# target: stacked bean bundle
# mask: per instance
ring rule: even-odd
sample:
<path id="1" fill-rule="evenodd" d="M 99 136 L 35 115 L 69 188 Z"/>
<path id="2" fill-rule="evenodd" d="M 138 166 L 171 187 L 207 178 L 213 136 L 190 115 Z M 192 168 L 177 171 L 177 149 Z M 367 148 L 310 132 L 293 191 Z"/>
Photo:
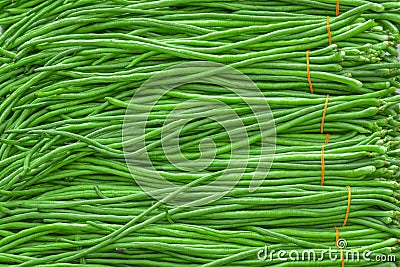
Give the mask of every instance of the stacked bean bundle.
<path id="1" fill-rule="evenodd" d="M 284 261 L 274 258 L 258 259 L 263 249 L 302 252 L 312 249 L 318 252 L 335 247 L 338 236 L 348 242 L 348 248 L 399 257 L 399 156 L 400 152 L 398 79 L 400 71 L 396 46 L 399 39 L 400 1 L 341 1 L 340 14 L 335 17 L 336 0 L 258 1 L 187 1 L 171 0 L 147 1 L 107 0 L 53 1 L 34 0 L 21 2 L 1 1 L 0 70 L 0 168 L 0 261 L 2 265 L 23 266 L 175 266 L 183 265 L 232 266 L 339 266 L 342 257 L 335 260 L 323 253 L 322 261 Z M 160 138 L 170 112 L 186 100 L 219 101 L 225 103 L 242 119 L 250 141 L 249 154 L 235 155 L 247 160 L 247 165 L 236 186 L 222 198 L 199 207 L 178 207 L 157 202 L 137 185 L 133 176 L 147 176 L 146 169 L 139 168 L 132 174 L 125 161 L 122 134 L 126 111 L 132 98 L 145 81 L 166 68 L 193 61 L 208 61 L 229 65 L 249 77 L 261 91 L 271 109 L 276 129 L 265 137 L 252 111 L 227 89 L 213 84 L 196 83 L 184 84 L 162 97 L 151 110 L 147 122 L 145 147 L 155 169 L 177 185 L 192 184 L 206 177 L 213 177 L 230 164 L 233 146 L 221 122 L 230 120 L 222 112 L 215 110 L 221 121 L 214 121 L 204 116 L 189 122 L 179 131 L 179 150 L 188 159 L 201 159 L 201 142 L 206 138 L 213 140 L 216 147 L 215 159 L 204 170 L 193 173 L 182 171 L 165 156 Z M 270 171 L 256 191 L 248 192 L 260 159 L 260 135 L 276 145 Z M 396 266 L 394 262 L 380 264 L 362 259 L 347 262 L 345 266 Z M 188 114 L 207 112 L 207 107 L 187 106 Z"/>

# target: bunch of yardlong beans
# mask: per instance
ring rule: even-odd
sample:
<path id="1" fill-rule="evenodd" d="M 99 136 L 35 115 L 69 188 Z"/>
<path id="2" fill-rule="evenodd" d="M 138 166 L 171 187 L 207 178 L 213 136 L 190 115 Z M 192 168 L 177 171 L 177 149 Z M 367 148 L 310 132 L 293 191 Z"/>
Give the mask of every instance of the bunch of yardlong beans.
<path id="1" fill-rule="evenodd" d="M 154 1 L 106 0 L 98 1 L 40 0 L 14 1 L 2 0 L 0 4 L 0 191 L 0 266 L 342 266 L 397 266 L 400 256 L 400 208 L 399 204 L 400 154 L 400 96 L 395 92 L 400 86 L 400 64 L 396 47 L 400 37 L 400 2 L 392 0 L 342 0 L 339 7 L 336 0 L 258 1 L 196 1 L 162 0 Z M 244 173 L 230 173 L 241 176 L 235 187 L 222 198 L 202 206 L 186 207 L 165 204 L 149 196 L 135 181 L 134 177 L 150 175 L 145 168 L 128 169 L 124 153 L 123 124 L 131 99 L 143 83 L 159 72 L 183 62 L 210 61 L 228 65 L 248 76 L 265 96 L 274 118 L 276 136 L 266 136 L 276 147 L 269 173 L 254 192 L 249 192 L 249 186 L 260 161 L 260 129 L 252 110 L 241 103 L 241 99 L 227 89 L 201 82 L 182 85 L 162 97 L 149 113 L 145 137 L 145 148 L 156 172 L 175 184 L 190 185 L 216 175 L 231 163 L 230 153 L 242 140 L 232 142 L 220 122 L 207 118 L 208 107 L 187 106 L 187 114 L 199 113 L 199 119 L 190 121 L 179 131 L 179 150 L 186 158 L 201 161 L 200 144 L 206 138 L 213 140 L 216 147 L 215 158 L 207 168 L 196 173 L 183 172 L 166 157 L 160 138 L 169 114 L 184 101 L 214 99 L 226 104 L 241 118 L 250 140 L 249 153 L 235 156 L 248 161 Z M 346 261 L 340 253 L 339 239 L 347 242 L 346 250 L 371 251 L 370 260 Z M 311 250 L 319 254 L 320 260 L 283 260 L 268 254 L 271 250 L 303 255 Z M 321 252 L 330 248 L 338 250 L 336 260 Z M 221 121 L 230 121 L 222 110 L 212 110 Z M 388 262 L 375 262 L 375 255 L 387 255 Z"/>

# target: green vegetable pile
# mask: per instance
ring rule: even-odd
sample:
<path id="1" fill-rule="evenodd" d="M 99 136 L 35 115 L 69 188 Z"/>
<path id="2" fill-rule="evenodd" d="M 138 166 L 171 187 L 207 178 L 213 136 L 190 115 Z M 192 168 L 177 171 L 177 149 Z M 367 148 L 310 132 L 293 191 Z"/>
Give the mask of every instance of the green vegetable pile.
<path id="1" fill-rule="evenodd" d="M 77 0 L 0 0 L 0 7 L 0 173 L 0 266 L 313 266 L 400 266 L 400 209 L 399 202 L 400 158 L 400 95 L 395 92 L 400 86 L 400 65 L 397 48 L 400 37 L 400 0 L 321 0 L 242 1 L 206 0 Z M 170 113 L 186 100 L 219 101 L 229 106 L 243 121 L 248 137 L 249 153 L 237 156 L 248 160 L 242 175 L 233 170 L 230 177 L 241 178 L 232 190 L 216 201 L 200 206 L 176 206 L 156 200 L 143 191 L 134 178 L 151 176 L 145 168 L 128 169 L 124 153 L 123 124 L 132 98 L 143 83 L 162 70 L 187 62 L 213 62 L 233 67 L 250 78 L 266 98 L 274 119 L 275 130 L 264 134 L 250 107 L 226 88 L 201 82 L 181 85 L 163 96 L 151 110 L 144 136 L 147 151 L 156 172 L 173 183 L 190 187 L 211 182 L 231 163 L 230 155 L 243 141 L 231 142 L 221 122 L 230 120 L 222 110 L 209 110 L 205 105 L 188 105 L 185 110 L 200 117 L 173 131 L 179 134 L 179 150 L 188 159 L 202 161 L 201 143 L 206 137 L 215 143 L 215 158 L 209 166 L 197 172 L 182 171 L 164 155 L 161 132 Z M 276 146 L 269 173 L 254 192 L 249 192 L 249 187 L 257 171 L 262 137 Z M 341 252 L 349 250 L 370 251 L 370 259 L 346 260 Z M 302 260 L 301 255 L 312 249 L 321 260 Z M 337 249 L 336 260 L 320 252 Z M 268 252 L 286 250 L 285 260 Z M 141 110 L 151 98 L 150 93 L 135 109 Z M 376 262 L 376 255 L 387 256 L 387 262 Z M 254 103 L 266 105 L 263 99 L 253 98 Z M 208 119 L 208 111 L 222 120 Z M 290 260 L 289 251 L 294 258 L 299 253 L 300 260 Z M 150 184 L 157 188 L 157 181 L 150 180 Z M 347 241 L 347 248 L 338 242 Z"/>

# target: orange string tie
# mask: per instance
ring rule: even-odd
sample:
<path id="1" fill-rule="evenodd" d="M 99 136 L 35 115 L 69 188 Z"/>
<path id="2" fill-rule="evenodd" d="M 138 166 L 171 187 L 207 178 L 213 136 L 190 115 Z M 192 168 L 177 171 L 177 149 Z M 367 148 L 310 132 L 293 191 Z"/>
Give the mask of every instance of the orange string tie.
<path id="1" fill-rule="evenodd" d="M 346 213 L 344 221 L 342 226 L 345 226 L 347 222 L 349 215 L 351 203 L 351 199 L 352 195 L 351 188 L 350 186 L 346 186 L 346 187 L 348 190 L 348 204 Z"/>
<path id="2" fill-rule="evenodd" d="M 324 152 L 324 148 L 328 143 L 330 138 L 330 134 L 326 134 L 326 136 L 323 146 L 322 144 L 321 153 L 321 180 L 320 185 L 322 186 L 324 185 L 325 175 L 325 165 Z"/>
<path id="3" fill-rule="evenodd" d="M 326 97 L 326 98 L 323 114 L 321 123 L 321 127 L 320 130 L 321 134 L 324 133 L 324 128 L 325 118 L 327 110 L 329 97 L 329 93 Z"/>
<path id="4" fill-rule="evenodd" d="M 341 257 L 342 267 L 345 267 L 344 253 L 343 248 L 340 248 L 341 252 Z"/>
<path id="5" fill-rule="evenodd" d="M 325 175 L 325 167 L 324 152 L 324 145 L 322 146 L 321 155 L 321 180 L 320 185 L 322 186 L 324 185 Z"/>
<path id="6" fill-rule="evenodd" d="M 339 230 L 337 226 L 334 226 L 336 234 L 336 237 L 335 246 L 338 247 L 338 242 L 340 237 Z"/>
<path id="7" fill-rule="evenodd" d="M 324 143 L 326 146 L 328 143 L 330 138 L 330 134 L 326 134 L 326 137 Z"/>
<path id="8" fill-rule="evenodd" d="M 330 18 L 328 15 L 326 20 L 327 24 L 327 28 L 328 36 L 329 45 L 332 45 L 332 38 L 331 33 L 330 22 Z"/>
<path id="9" fill-rule="evenodd" d="M 336 3 L 336 16 L 338 16 L 340 11 L 340 0 L 337 0 Z"/>
<path id="10" fill-rule="evenodd" d="M 307 72 L 308 82 L 310 87 L 310 91 L 313 95 L 314 92 L 311 79 L 310 64 L 309 56 L 310 50 L 307 50 L 306 53 L 306 58 L 307 68 Z"/>
<path id="11" fill-rule="evenodd" d="M 335 246 L 338 247 L 339 247 L 339 244 L 338 244 L 340 236 L 338 227 L 334 226 L 336 233 L 336 239 Z M 346 266 L 345 265 L 344 254 L 343 247 L 340 247 L 341 255 L 341 257 L 342 267 Z"/>

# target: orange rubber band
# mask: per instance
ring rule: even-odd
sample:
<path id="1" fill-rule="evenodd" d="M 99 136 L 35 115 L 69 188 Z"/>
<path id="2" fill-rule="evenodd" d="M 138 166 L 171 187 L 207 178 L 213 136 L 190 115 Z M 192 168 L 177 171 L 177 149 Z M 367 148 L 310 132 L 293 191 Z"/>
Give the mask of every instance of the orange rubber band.
<path id="1" fill-rule="evenodd" d="M 326 98 L 323 114 L 321 124 L 321 130 L 320 128 L 321 134 L 324 133 L 324 126 L 325 118 L 327 110 L 329 97 L 329 93 L 326 97 Z"/>
<path id="2" fill-rule="evenodd" d="M 351 188 L 350 186 L 346 186 L 346 187 L 348 190 L 348 204 L 346 213 L 344 221 L 342 226 L 345 226 L 347 222 L 349 215 L 351 203 L 351 196 L 352 198 Z"/>
<path id="3" fill-rule="evenodd" d="M 306 53 L 307 70 L 307 75 L 310 88 L 310 92 L 313 94 L 314 93 L 311 79 L 310 64 L 309 56 L 310 50 L 307 50 Z"/>
<path id="4" fill-rule="evenodd" d="M 339 230 L 337 226 L 334 226 L 336 234 L 336 237 L 335 246 L 338 247 L 338 242 L 340 237 Z"/>
<path id="5" fill-rule="evenodd" d="M 330 137 L 330 134 L 326 134 L 326 137 L 324 143 L 321 148 L 321 180 L 320 185 L 322 186 L 324 185 L 325 175 L 325 166 L 324 149 L 325 145 L 327 145 L 329 141 Z"/>
<path id="6" fill-rule="evenodd" d="M 340 11 L 340 0 L 337 0 L 336 3 L 336 16 L 338 16 Z"/>
<path id="7" fill-rule="evenodd" d="M 329 45 L 332 45 L 332 38 L 331 33 L 330 22 L 330 18 L 328 15 L 326 20 L 327 24 L 327 28 L 328 36 Z"/>

